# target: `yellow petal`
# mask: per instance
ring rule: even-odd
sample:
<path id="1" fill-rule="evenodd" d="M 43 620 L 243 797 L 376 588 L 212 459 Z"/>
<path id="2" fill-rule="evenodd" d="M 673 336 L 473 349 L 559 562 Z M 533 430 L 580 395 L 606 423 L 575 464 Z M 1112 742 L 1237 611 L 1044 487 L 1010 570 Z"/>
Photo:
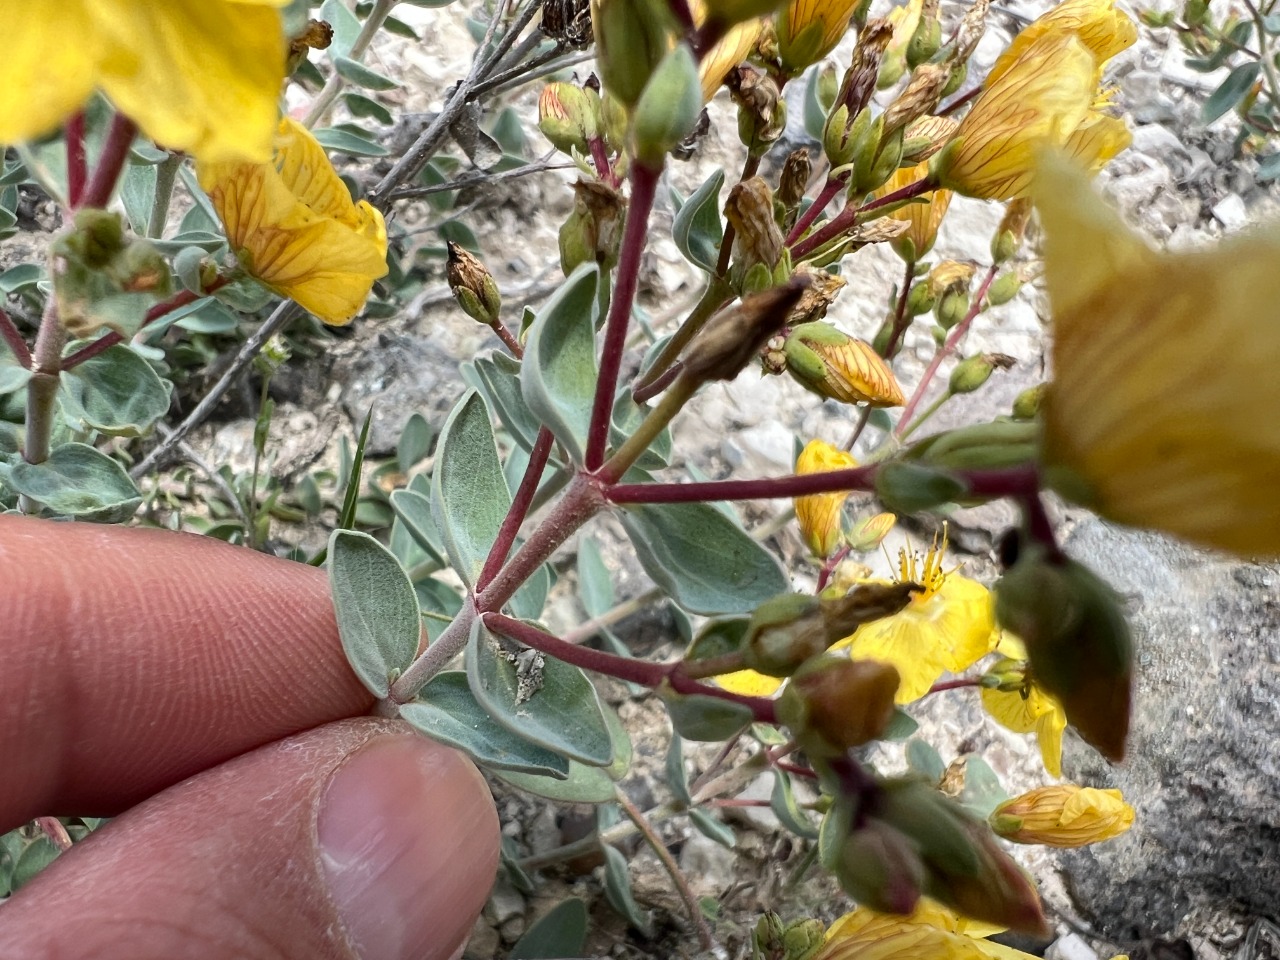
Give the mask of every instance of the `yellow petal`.
<path id="1" fill-rule="evenodd" d="M 1094 112 L 1066 140 L 1063 147 L 1068 156 L 1079 165 L 1094 173 L 1098 172 L 1104 165 L 1129 146 L 1132 141 L 1132 135 L 1123 120 Z"/>
<path id="2" fill-rule="evenodd" d="M 0 144 L 14 143 L 41 137 L 54 131 L 65 119 L 81 108 L 93 90 L 101 38 L 95 28 L 85 0 L 26 0 L 19 13 L 8 9 L 4 19 L 5 49 L 0 61 Z"/>
<path id="3" fill-rule="evenodd" d="M 888 216 L 908 223 L 909 227 L 905 233 L 892 241 L 895 250 L 904 257 L 909 251 L 915 260 L 921 258 L 932 248 L 940 224 L 948 208 L 953 191 L 941 189 L 925 195 L 923 203 L 917 202 L 909 203 L 891 212 Z M 900 167 L 881 188 L 876 191 L 876 196 L 881 196 L 908 186 L 926 178 L 929 171 L 929 163 L 923 162 L 914 166 Z M 910 249 L 903 247 L 903 241 L 910 241 Z"/>
<path id="4" fill-rule="evenodd" d="M 1135 21 L 1114 7 L 1114 0 L 1068 0 L 1052 8 L 1021 31 L 993 66 L 985 82 L 989 85 L 997 81 L 1036 40 L 1050 32 L 1068 32 L 1076 34 L 1095 56 L 1099 63 L 1104 62 L 1134 43 L 1137 35 Z"/>
<path id="5" fill-rule="evenodd" d="M 1036 726 L 1037 741 L 1046 770 L 1052 777 L 1062 777 L 1061 765 L 1063 736 L 1066 725 L 1066 714 L 1055 701 L 1053 709 L 1042 714 L 1037 721 Z"/>
<path id="6" fill-rule="evenodd" d="M 166 0 L 162 3 L 139 0 L 94 0 L 91 6 L 103 49 L 98 69 L 98 83 L 121 111 L 135 121 L 145 134 L 163 146 L 191 153 L 203 161 L 264 160 L 270 155 L 287 49 L 277 0 L 268 3 L 227 0 Z"/>
<path id="7" fill-rule="evenodd" d="M 765 21 L 760 18 L 740 23 L 730 29 L 720 41 L 716 43 L 702 59 L 699 65 L 699 76 L 704 104 L 712 98 L 731 69 L 744 62 L 751 53 L 763 29 Z"/>
<path id="8" fill-rule="evenodd" d="M 781 688 L 783 680 L 761 674 L 751 670 L 743 670 L 714 677 L 714 683 L 727 691 L 738 695 L 764 697 L 772 696 Z"/>
<path id="9" fill-rule="evenodd" d="M 1053 361 L 1055 374 L 1044 404 L 1044 462 L 1058 487 L 1113 520 L 1135 526 L 1160 529 L 1196 543 L 1249 556 L 1280 556 L 1280 427 L 1279 324 L 1273 321 L 1274 304 L 1280 301 L 1280 227 L 1221 242 L 1210 250 L 1160 255 L 1149 250 L 1091 190 L 1081 174 L 1049 161 L 1039 175 L 1035 195 L 1045 229 L 1045 268 L 1054 325 Z"/>

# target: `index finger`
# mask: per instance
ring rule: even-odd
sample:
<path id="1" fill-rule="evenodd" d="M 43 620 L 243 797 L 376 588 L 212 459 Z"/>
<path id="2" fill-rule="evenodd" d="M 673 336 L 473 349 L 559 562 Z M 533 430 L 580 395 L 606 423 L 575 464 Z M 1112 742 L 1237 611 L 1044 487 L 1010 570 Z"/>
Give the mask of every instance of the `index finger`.
<path id="1" fill-rule="evenodd" d="M 111 815 L 190 775 L 256 747 L 316 725 L 366 712 L 374 700 L 349 669 L 341 648 L 325 575 L 316 569 L 195 535 L 0 516 L 0 738 L 0 831 L 45 814 Z"/>

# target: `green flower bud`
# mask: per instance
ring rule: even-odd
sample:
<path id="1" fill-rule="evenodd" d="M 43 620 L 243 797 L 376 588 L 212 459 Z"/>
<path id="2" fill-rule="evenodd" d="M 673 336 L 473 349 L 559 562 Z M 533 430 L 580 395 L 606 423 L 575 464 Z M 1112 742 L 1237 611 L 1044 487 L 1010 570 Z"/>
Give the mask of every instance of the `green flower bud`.
<path id="1" fill-rule="evenodd" d="M 482 262 L 455 242 L 449 241 L 447 247 L 446 275 L 449 286 L 459 304 L 469 316 L 481 323 L 492 326 L 500 322 L 501 297 L 494 279 Z"/>
<path id="2" fill-rule="evenodd" d="M 952 394 L 962 394 L 974 392 L 982 386 L 996 369 L 1006 370 L 1013 366 L 1016 362 L 1013 358 L 1002 354 L 977 354 L 964 359 L 952 371 L 949 382 L 949 389 Z"/>
<path id="3" fill-rule="evenodd" d="M 677 23 L 666 0 L 599 0 L 593 7 L 592 21 L 596 42 L 596 62 L 604 88 L 628 107 L 635 107 L 660 63 L 667 57 L 677 34 Z"/>
<path id="4" fill-rule="evenodd" d="M 992 422 L 972 425 L 933 435 L 913 445 L 904 455 L 908 460 L 941 469 L 961 470 L 1008 467 L 1028 463 L 1036 457 L 1038 442 L 1038 427 L 1033 423 L 997 420 Z"/>
<path id="5" fill-rule="evenodd" d="M 1034 420 L 1037 416 L 1048 386 L 1047 384 L 1042 383 L 1022 391 L 1015 399 L 1012 408 L 1012 417 L 1017 420 Z"/>
<path id="6" fill-rule="evenodd" d="M 908 914 L 915 908 L 928 873 L 913 842 L 900 831 L 874 818 L 845 838 L 834 872 L 843 889 L 859 904 L 884 913 Z"/>
<path id="7" fill-rule="evenodd" d="M 1004 273 L 998 276 L 988 288 L 987 297 L 988 303 L 993 306 L 998 306 L 1008 302 L 1018 293 L 1022 285 L 1022 278 L 1017 270 Z"/>
<path id="8" fill-rule="evenodd" d="M 730 73 L 730 87 L 732 97 L 738 107 L 738 131 L 740 139 L 753 156 L 762 156 L 781 135 L 786 126 L 786 103 L 781 97 L 775 81 L 766 74 L 749 67 L 743 66 Z"/>
<path id="9" fill-rule="evenodd" d="M 877 496 L 886 507 L 897 513 L 916 513 L 961 500 L 969 490 L 963 481 L 947 471 L 906 461 L 888 461 L 877 471 L 875 483 Z"/>
<path id="10" fill-rule="evenodd" d="M 854 173 L 851 179 L 852 191 L 857 194 L 865 194 L 883 185 L 896 171 L 902 156 L 904 138 L 902 128 L 884 135 L 883 131 L 885 114 L 880 114 L 854 159 Z"/>
<path id="11" fill-rule="evenodd" d="M 788 923 L 782 935 L 782 945 L 783 949 L 782 960 L 812 960 L 822 948 L 825 942 L 825 926 L 820 920 L 805 918 Z"/>
<path id="12" fill-rule="evenodd" d="M 907 66 L 913 70 L 933 57 L 941 47 L 942 37 L 940 23 L 936 16 L 922 16 L 907 46 L 905 56 Z"/>
<path id="13" fill-rule="evenodd" d="M 811 756 L 837 757 L 880 736 L 894 715 L 894 698 L 901 680 L 895 667 L 873 660 L 852 660 L 845 654 L 824 654 L 809 659 L 793 674 L 777 703 L 778 719 L 789 728 L 797 743 Z"/>
<path id="14" fill-rule="evenodd" d="M 952 64 L 950 75 L 940 94 L 941 98 L 949 97 L 955 94 L 963 84 L 968 75 L 968 60 Z"/>
<path id="15" fill-rule="evenodd" d="M 932 310 L 936 301 L 933 291 L 927 280 L 923 280 L 913 285 L 908 295 L 907 306 L 907 314 L 913 317 L 922 315 Z"/>
<path id="16" fill-rule="evenodd" d="M 934 313 L 939 326 L 945 330 L 949 330 L 958 324 L 967 315 L 970 305 L 970 296 L 967 290 L 953 290 L 944 294 L 935 304 Z"/>
<path id="17" fill-rule="evenodd" d="M 868 403 L 873 406 L 889 407 L 903 405 L 905 398 L 891 370 L 880 355 L 866 342 L 849 336 L 830 324 L 815 322 L 795 326 L 786 339 L 785 350 L 788 372 L 802 385 L 821 396 L 847 403 Z"/>
<path id="18" fill-rule="evenodd" d="M 126 244 L 123 222 L 119 214 L 92 208 L 83 208 L 75 213 L 73 231 L 60 239 L 60 245 L 75 255 L 87 268 L 98 269 L 106 266 L 124 251 Z"/>
<path id="19" fill-rule="evenodd" d="M 702 108 L 701 89 L 696 62 L 688 45 L 681 43 L 659 63 L 637 102 L 632 119 L 632 134 L 635 160 L 656 169 L 661 168 L 668 153 L 679 144 L 694 128 Z"/>
<path id="20" fill-rule="evenodd" d="M 539 129 L 558 150 L 568 154 L 577 153 L 585 155 L 589 152 L 589 141 L 600 136 L 602 106 L 597 92 L 565 82 L 551 82 L 544 87 L 539 98 Z"/>

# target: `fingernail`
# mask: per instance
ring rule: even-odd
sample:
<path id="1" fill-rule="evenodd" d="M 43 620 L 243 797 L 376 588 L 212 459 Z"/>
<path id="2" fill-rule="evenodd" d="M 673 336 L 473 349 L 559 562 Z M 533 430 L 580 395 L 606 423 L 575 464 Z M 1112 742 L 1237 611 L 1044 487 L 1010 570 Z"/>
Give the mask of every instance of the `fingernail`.
<path id="1" fill-rule="evenodd" d="M 378 737 L 355 752 L 334 772 L 321 799 L 317 828 L 321 861 L 338 914 L 361 960 L 417 960 L 448 957 L 459 949 L 486 897 L 495 872 L 497 824 L 492 802 L 480 776 L 461 755 L 415 735 Z"/>

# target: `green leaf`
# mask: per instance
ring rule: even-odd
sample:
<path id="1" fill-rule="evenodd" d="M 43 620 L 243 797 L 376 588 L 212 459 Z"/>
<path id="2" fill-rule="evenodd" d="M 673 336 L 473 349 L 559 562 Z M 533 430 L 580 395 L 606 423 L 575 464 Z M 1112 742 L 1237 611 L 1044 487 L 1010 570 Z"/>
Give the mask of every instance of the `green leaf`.
<path id="1" fill-rule="evenodd" d="M 521 390 L 520 375 L 521 363 L 504 353 L 496 353 L 462 365 L 464 379 L 481 392 L 514 440 L 526 451 L 532 450 L 541 425 L 538 418 L 525 403 Z"/>
<path id="2" fill-rule="evenodd" d="M 356 117 L 373 119 L 385 125 L 389 126 L 394 123 L 394 117 L 387 108 L 375 100 L 362 94 L 349 91 L 344 96 L 344 100 L 349 111 Z"/>
<path id="3" fill-rule="evenodd" d="M 402 705 L 399 712 L 405 720 L 428 737 L 461 750 L 482 766 L 564 779 L 568 777 L 569 763 L 567 758 L 527 740 L 497 723 L 471 694 L 464 671 L 448 671 L 439 674 L 428 683 L 415 701 Z"/>
<path id="4" fill-rule="evenodd" d="M 703 834 L 715 842 L 732 850 L 736 844 L 736 836 L 730 827 L 714 817 L 708 811 L 695 807 L 688 811 L 689 818 L 695 827 Z"/>
<path id="5" fill-rule="evenodd" d="M 16 492 L 42 504 L 56 514 L 72 516 L 89 522 L 122 523 L 133 515 L 143 498 L 120 464 L 91 446 L 79 443 L 66 443 L 55 448 L 45 462 L 35 465 L 21 460 L 11 466 L 8 482 Z"/>
<path id="6" fill-rule="evenodd" d="M 394 490 L 390 497 L 392 508 L 406 531 L 423 551 L 441 567 L 448 565 L 441 535 L 432 516 L 430 499 L 412 490 Z"/>
<path id="7" fill-rule="evenodd" d="M 231 333 L 238 329 L 240 322 L 239 316 L 213 298 L 206 298 L 197 302 L 196 308 L 175 320 L 173 324 L 192 333 L 213 334 L 222 334 Z"/>
<path id="8" fill-rule="evenodd" d="M 596 540 L 590 537 L 583 537 L 580 541 L 578 550 L 577 565 L 580 598 L 588 615 L 593 618 L 601 615 L 612 607 L 615 595 L 611 577 Z"/>
<path id="9" fill-rule="evenodd" d="M 17 858 L 10 879 L 10 890 L 16 892 L 50 865 L 60 854 L 59 848 L 46 836 L 41 835 L 26 845 Z"/>
<path id="10" fill-rule="evenodd" d="M 435 430 L 420 413 L 413 413 L 404 424 L 396 448 L 397 463 L 401 472 L 408 474 L 412 467 L 424 459 L 430 450 L 431 444 L 435 437 Z"/>
<path id="11" fill-rule="evenodd" d="M 678 803 L 688 806 L 692 800 L 688 785 L 683 752 L 683 738 L 677 733 L 673 731 L 665 759 L 665 771 L 666 781 Z"/>
<path id="12" fill-rule="evenodd" d="M 630 878 L 626 857 L 614 847 L 606 845 L 602 848 L 606 857 L 605 876 L 605 891 L 607 899 L 614 909 L 646 937 L 652 936 L 653 929 L 649 915 L 640 909 L 632 894 Z"/>
<path id="13" fill-rule="evenodd" d="M 688 695 L 676 693 L 669 688 L 663 688 L 660 692 L 669 713 L 673 727 L 680 736 L 687 740 L 703 742 L 723 741 L 737 734 L 752 722 L 754 715 L 751 709 L 744 704 L 721 698 L 698 694 Z"/>
<path id="14" fill-rule="evenodd" d="M 343 649 L 354 672 L 376 697 L 386 698 L 390 685 L 411 663 L 418 649 L 421 633 L 419 609 L 415 591 L 393 554 L 368 534 L 350 530 L 334 530 L 328 545 L 328 575 Z"/>
<path id="15" fill-rule="evenodd" d="M 133 231 L 140 236 L 146 236 L 155 195 L 157 178 L 157 171 L 155 165 L 131 163 L 126 165 L 121 181 L 120 198 L 125 208 L 126 216 Z"/>
<path id="16" fill-rule="evenodd" d="M 473 390 L 467 392 L 452 411 L 441 432 L 432 480 L 432 514 L 440 531 L 447 554 L 455 571 L 469 587 L 474 586 L 511 504 L 511 495 L 503 475 L 488 410 L 479 394 Z"/>
<path id="17" fill-rule="evenodd" d="M 171 384 L 160 377 L 148 362 L 127 346 L 118 344 L 64 372 L 57 396 L 64 416 L 74 428 L 84 431 L 94 430 L 110 436 L 140 437 L 169 411 Z"/>
<path id="18" fill-rule="evenodd" d="M 909 769 L 929 781 L 936 784 L 942 777 L 946 769 L 944 762 L 936 749 L 924 739 L 914 738 L 906 743 L 905 757 Z"/>
<path id="19" fill-rule="evenodd" d="M 1277 152 L 1260 159 L 1256 177 L 1258 181 L 1263 182 L 1275 179 L 1280 176 L 1280 152 Z"/>
<path id="20" fill-rule="evenodd" d="M 553 580 L 552 567 L 544 563 L 538 567 L 520 587 L 508 602 L 507 607 L 511 615 L 519 619 L 532 620 L 540 616 L 545 605 Z M 516 550 L 522 542 L 517 541 Z"/>
<path id="21" fill-rule="evenodd" d="M 799 806 L 796 801 L 789 774 L 775 768 L 775 781 L 770 800 L 770 807 L 784 827 L 799 836 L 809 839 L 817 839 L 818 831 L 808 816 Z"/>
<path id="22" fill-rule="evenodd" d="M 1206 124 L 1215 121 L 1240 103 L 1252 87 L 1262 67 L 1258 60 L 1250 60 L 1233 69 L 1213 93 L 1208 96 L 1202 105 L 1202 119 Z"/>
<path id="23" fill-rule="evenodd" d="M 366 415 L 349 468 L 344 471 L 346 482 L 343 505 L 339 517 L 338 529 L 354 529 L 356 522 L 356 515 L 360 498 L 364 458 L 367 445 L 373 409 L 371 405 Z"/>
<path id="24" fill-rule="evenodd" d="M 0 292 L 9 295 L 21 293 L 26 289 L 33 287 L 46 277 L 45 270 L 41 265 L 33 263 L 25 263 L 9 268 L 0 274 Z"/>
<path id="25" fill-rule="evenodd" d="M 383 27 L 388 34 L 400 36 L 416 41 L 421 39 L 412 26 L 402 20 L 394 17 L 388 16 L 384 22 Z"/>
<path id="26" fill-rule="evenodd" d="M 717 170 L 708 180 L 697 189 L 679 209 L 672 223 L 672 238 L 684 256 L 692 263 L 709 272 L 714 272 L 717 265 L 720 245 L 723 239 L 723 225 L 720 218 L 719 195 L 725 180 L 724 170 Z"/>
<path id="27" fill-rule="evenodd" d="M 543 798 L 559 802 L 599 804 L 611 801 L 615 798 L 616 785 L 603 768 L 584 765 L 576 761 L 570 761 L 568 776 L 561 781 L 549 777 L 506 771 L 494 770 L 495 776 L 518 789 Z"/>
<path id="28" fill-rule="evenodd" d="M 584 953 L 587 932 L 588 914 L 585 902 L 577 898 L 571 898 L 558 904 L 531 927 L 512 948 L 509 955 L 510 960 L 552 960 L 556 958 L 577 957 Z"/>
<path id="29" fill-rule="evenodd" d="M 1009 798 L 997 775 L 984 759 L 976 755 L 970 755 L 965 758 L 965 774 L 964 787 L 957 800 L 984 821 L 996 807 Z"/>
<path id="30" fill-rule="evenodd" d="M 729 517 L 707 503 L 644 504 L 622 510 L 619 515 L 643 568 L 659 587 L 689 612 L 708 615 L 752 612 L 762 599 L 785 592 L 790 584 L 776 560 Z"/>
<path id="31" fill-rule="evenodd" d="M 593 263 L 579 266 L 539 311 L 527 338 L 521 380 L 522 394 L 526 404 L 565 447 L 573 463 L 582 463 L 598 375 L 595 354 L 596 289 L 599 277 L 599 266 Z"/>
<path id="32" fill-rule="evenodd" d="M 393 89 L 399 86 L 398 82 L 377 72 L 346 56 L 338 55 L 330 58 L 337 73 L 348 82 L 365 89 L 376 90 L 386 90 Z"/>
<path id="33" fill-rule="evenodd" d="M 808 81 L 805 86 L 805 92 L 803 106 L 803 122 L 804 128 L 811 138 L 820 142 L 822 141 L 826 123 L 826 110 L 824 110 L 818 94 L 823 66 L 820 62 L 808 71 Z"/>
<path id="34" fill-rule="evenodd" d="M 900 741 L 905 740 L 915 734 L 919 727 L 918 722 L 909 714 L 900 708 L 895 708 L 892 716 L 881 736 L 881 740 L 892 741 Z"/>
<path id="35" fill-rule="evenodd" d="M 372 139 L 350 129 L 339 127 L 330 127 L 314 130 L 313 134 L 316 140 L 328 150 L 359 156 L 381 157 L 390 154 L 386 148 Z"/>
<path id="36" fill-rule="evenodd" d="M 330 24 L 333 29 L 333 37 L 331 45 L 327 51 L 330 58 L 348 56 L 356 39 L 361 31 L 361 22 L 341 0 L 325 0 L 319 11 L 319 18 Z"/>
<path id="37" fill-rule="evenodd" d="M 461 610 L 464 601 L 454 588 L 430 576 L 417 580 L 414 586 L 423 614 L 434 613 L 439 616 L 423 616 L 423 623 L 428 635 L 429 642 L 433 642 Z"/>
<path id="38" fill-rule="evenodd" d="M 31 378 L 32 372 L 19 364 L 11 361 L 7 358 L 0 364 L 0 395 L 8 394 L 23 388 Z"/>
<path id="39" fill-rule="evenodd" d="M 508 648 L 477 618 L 473 625 L 467 651 L 467 673 L 473 695 L 499 724 L 531 741 L 588 765 L 605 767 L 615 762 L 612 739 L 595 687 L 580 668 L 534 651 L 507 653 Z"/>

